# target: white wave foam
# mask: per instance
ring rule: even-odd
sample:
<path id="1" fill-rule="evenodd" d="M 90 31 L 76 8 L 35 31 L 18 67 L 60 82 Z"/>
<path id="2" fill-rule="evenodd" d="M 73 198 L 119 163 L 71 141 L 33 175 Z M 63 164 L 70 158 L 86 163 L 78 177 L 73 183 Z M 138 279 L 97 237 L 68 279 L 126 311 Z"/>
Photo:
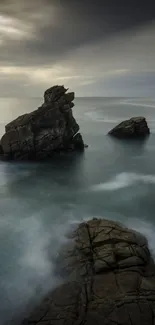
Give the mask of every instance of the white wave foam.
<path id="1" fill-rule="evenodd" d="M 108 123 L 118 123 L 122 121 L 122 119 L 114 118 L 110 118 L 109 120 L 109 118 L 105 116 L 103 118 L 103 115 L 98 112 L 92 111 L 84 113 L 86 117 L 87 116 L 90 119 L 94 121 Z"/>
<path id="2" fill-rule="evenodd" d="M 88 117 L 90 119 L 94 121 L 96 121 L 100 122 L 104 121 L 104 119 L 102 115 L 94 111 L 89 111 L 91 112 L 85 112 L 84 115 Z"/>
<path id="3" fill-rule="evenodd" d="M 104 121 L 106 123 L 119 123 L 123 120 L 122 119 L 114 118 L 116 119 L 111 119 L 105 118 Z"/>
<path id="4" fill-rule="evenodd" d="M 147 107 L 155 108 L 155 105 L 146 104 L 142 103 L 133 102 L 130 100 L 123 100 L 125 101 L 121 101 L 120 104 L 124 104 L 132 106 L 136 106 Z"/>
<path id="5" fill-rule="evenodd" d="M 4 264 L 7 271 L 5 276 L 3 275 L 0 287 L 0 296 L 3 302 L 0 307 L 0 324 L 3 325 L 12 318 L 21 313 L 29 302 L 33 299 L 33 304 L 37 300 L 42 298 L 48 291 L 53 289 L 62 282 L 62 278 L 57 274 L 55 272 L 55 260 L 61 246 L 67 242 L 66 234 L 70 228 L 69 220 L 64 224 L 53 223 L 53 227 L 48 230 L 45 228 L 40 216 L 36 215 L 19 220 L 16 216 L 10 216 L 10 218 L 0 220 L 0 233 L 4 236 L 13 238 L 13 244 L 14 242 L 12 253 L 13 259 L 7 261 L 5 266 L 5 260 Z M 8 250 L 11 250 L 9 241 L 6 248 L 6 256 Z M 5 299 L 9 296 L 9 300 Z M 36 295 L 36 290 L 37 292 L 37 298 Z M 2 269 L 1 272 L 3 274 Z"/>
<path id="6" fill-rule="evenodd" d="M 108 182 L 98 184 L 91 187 L 91 190 L 94 191 L 112 191 L 127 187 L 132 185 L 138 182 L 140 182 L 148 184 L 155 184 L 155 175 L 145 175 L 133 173 L 127 173 L 123 172 L 125 173 L 121 173 L 116 176 Z"/>

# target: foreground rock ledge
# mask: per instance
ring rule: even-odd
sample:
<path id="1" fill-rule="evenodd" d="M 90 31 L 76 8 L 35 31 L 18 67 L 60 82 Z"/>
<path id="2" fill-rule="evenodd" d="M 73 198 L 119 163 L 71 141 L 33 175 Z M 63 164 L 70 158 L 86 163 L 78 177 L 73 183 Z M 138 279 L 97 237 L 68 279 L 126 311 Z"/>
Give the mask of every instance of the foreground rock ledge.
<path id="1" fill-rule="evenodd" d="M 150 133 L 146 120 L 144 117 L 132 117 L 131 119 L 127 120 L 126 120 L 122 122 L 111 130 L 108 134 L 118 138 L 143 138 L 149 135 Z"/>
<path id="2" fill-rule="evenodd" d="M 44 94 L 44 102 L 41 107 L 31 113 L 20 116 L 5 127 L 5 133 L 2 138 L 0 144 L 0 152 L 1 158 L 7 159 L 22 160 L 45 159 L 52 156 L 54 152 L 70 151 L 77 150 L 84 150 L 84 145 L 82 137 L 79 131 L 79 126 L 73 116 L 72 112 L 74 96 L 74 92 L 67 93 L 67 89 L 62 86 L 55 86 L 46 90 Z"/>
<path id="3" fill-rule="evenodd" d="M 67 253 L 65 248 L 63 255 L 63 268 L 67 275 L 67 281 L 48 296 L 29 318 L 24 320 L 22 324 L 39 325 L 83 325 L 112 325 L 116 324 L 121 325 L 151 325 L 155 324 L 155 266 L 148 248 L 146 239 L 140 234 L 130 230 L 112 221 L 94 219 L 88 222 L 80 224 L 78 228 L 73 235 L 74 242 L 73 246 L 69 245 Z"/>

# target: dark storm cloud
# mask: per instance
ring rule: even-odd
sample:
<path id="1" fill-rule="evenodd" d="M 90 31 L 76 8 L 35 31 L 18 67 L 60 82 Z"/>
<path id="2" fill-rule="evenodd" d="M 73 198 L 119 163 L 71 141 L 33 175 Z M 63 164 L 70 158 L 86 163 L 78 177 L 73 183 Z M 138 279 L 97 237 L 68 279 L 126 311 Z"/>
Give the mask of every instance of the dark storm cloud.
<path id="1" fill-rule="evenodd" d="M 0 0 L 0 92 L 2 96 L 12 96 L 20 93 L 20 96 L 37 96 L 43 93 L 44 89 L 56 83 L 64 84 L 73 90 L 75 90 L 77 95 L 114 95 L 121 90 L 125 92 L 132 93 L 132 87 L 135 93 L 135 87 L 143 95 L 143 91 L 144 85 L 133 86 L 135 83 L 126 81 L 130 79 L 138 80 L 143 77 L 146 88 L 153 92 L 153 87 L 148 84 L 148 79 L 147 75 L 149 70 L 155 75 L 155 44 L 154 40 L 155 30 L 155 3 L 151 0 L 146 1 L 104 0 L 97 0 L 93 1 L 83 0 Z M 154 77 L 151 82 L 154 86 Z"/>
<path id="2" fill-rule="evenodd" d="M 55 57 L 60 56 L 72 49 L 77 48 L 85 44 L 112 36 L 116 33 L 128 29 L 152 19 L 155 15 L 150 6 L 145 7 L 142 3 L 141 7 L 140 7 L 130 3 L 130 5 L 122 5 L 122 1 L 113 0 L 110 6 L 109 2 L 98 0 L 92 3 L 89 1 L 68 1 L 59 2 L 63 5 L 58 7 L 58 25 L 51 27 L 50 24 L 43 28 L 39 32 L 37 42 L 31 42 L 31 50 L 41 53 L 43 56 L 49 53 Z"/>
<path id="3" fill-rule="evenodd" d="M 70 51 L 84 45 L 101 39 L 103 40 L 114 35 L 119 32 L 130 29 L 138 25 L 143 24 L 151 20 L 155 17 L 155 10 L 153 10 L 155 6 L 151 0 L 144 3 L 141 1 L 129 1 L 117 0 L 108 1 L 98 0 L 94 1 L 82 0 L 65 0 L 61 1 L 37 0 L 29 1 L 17 0 L 13 1 L 3 0 L 0 5 L 0 10 L 2 15 L 8 15 L 21 21 L 25 28 L 30 27 L 29 35 L 20 39 L 20 42 L 12 37 L 8 42 L 6 41 L 1 46 L 1 62 L 9 64 L 15 63 L 21 65 L 32 65 L 52 63 L 58 60 L 64 56 Z"/>

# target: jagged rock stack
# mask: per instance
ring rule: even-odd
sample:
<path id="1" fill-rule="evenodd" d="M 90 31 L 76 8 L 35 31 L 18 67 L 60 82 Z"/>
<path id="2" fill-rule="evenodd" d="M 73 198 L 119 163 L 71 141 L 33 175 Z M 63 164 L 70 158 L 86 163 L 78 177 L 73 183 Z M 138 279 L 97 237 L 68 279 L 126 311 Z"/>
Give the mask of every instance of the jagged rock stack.
<path id="1" fill-rule="evenodd" d="M 54 152 L 59 151 L 82 150 L 84 149 L 84 145 L 82 137 L 80 133 L 78 133 L 79 127 L 72 113 L 72 109 L 74 106 L 73 99 L 74 101 L 74 92 L 67 93 L 67 89 L 62 86 L 55 86 L 46 90 L 44 94 L 44 102 L 41 107 L 31 113 L 20 116 L 5 126 L 5 133 L 2 137 L 0 144 L 0 156 L 6 159 L 21 160 L 45 159 L 52 156 Z"/>

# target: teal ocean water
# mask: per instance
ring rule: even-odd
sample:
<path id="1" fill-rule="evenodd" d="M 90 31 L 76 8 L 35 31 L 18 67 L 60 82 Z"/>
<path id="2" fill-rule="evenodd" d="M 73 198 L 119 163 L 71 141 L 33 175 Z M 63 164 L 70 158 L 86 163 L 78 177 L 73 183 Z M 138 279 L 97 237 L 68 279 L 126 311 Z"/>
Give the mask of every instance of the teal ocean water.
<path id="1" fill-rule="evenodd" d="M 84 154 L 63 156 L 46 163 L 16 163 L 0 162 L 0 293 L 0 324 L 4 325 L 6 321 L 10 322 L 11 318 L 20 313 L 31 300 L 35 298 L 37 289 L 40 297 L 50 289 L 59 284 L 60 279 L 55 272 L 54 260 L 61 246 L 66 241 L 65 234 L 71 226 L 81 221 L 94 217 L 106 218 L 120 221 L 132 228 L 140 231 L 146 235 L 153 254 L 155 253 L 155 201 L 154 197 L 155 189 L 155 99 L 147 98 L 77 98 L 75 102 L 74 115 L 79 123 L 84 140 L 89 145 Z M 151 132 L 149 139 L 144 142 L 137 141 L 133 142 L 115 140 L 107 136 L 107 132 L 120 121 L 133 116 L 146 116 Z M 5 124 L 19 115 L 37 108 L 41 103 L 43 99 L 35 98 L 30 99 L 0 98 L 0 133 L 3 134 Z"/>

